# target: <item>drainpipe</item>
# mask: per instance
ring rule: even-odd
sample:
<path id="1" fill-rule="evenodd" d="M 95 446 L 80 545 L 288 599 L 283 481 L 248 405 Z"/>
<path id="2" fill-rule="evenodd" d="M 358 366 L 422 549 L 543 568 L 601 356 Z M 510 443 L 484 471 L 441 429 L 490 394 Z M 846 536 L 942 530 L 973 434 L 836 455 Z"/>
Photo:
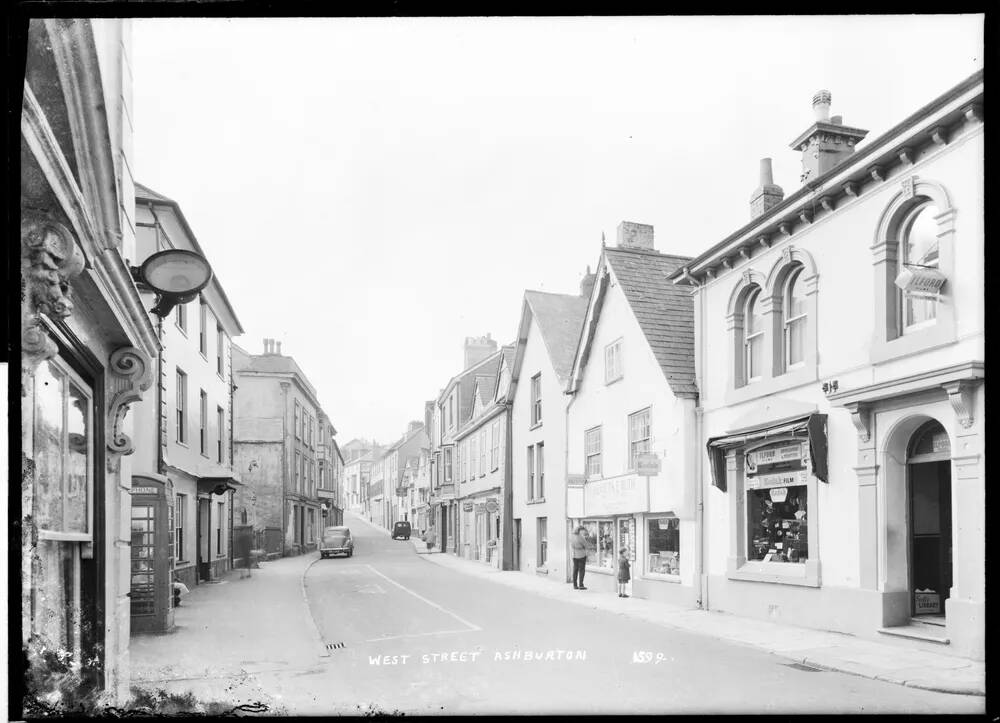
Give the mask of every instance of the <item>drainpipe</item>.
<path id="1" fill-rule="evenodd" d="M 504 541 L 501 564 L 501 570 L 513 570 L 513 553 L 512 480 L 512 405 L 511 401 L 504 401 L 505 415 L 505 443 L 504 465 L 505 463 L 503 502 L 504 506 L 503 527 L 503 537 Z"/>
<path id="2" fill-rule="evenodd" d="M 697 527 L 696 566 L 699 582 L 699 607 L 704 610 L 709 610 L 709 589 L 704 563 L 706 540 L 704 505 L 705 501 L 704 466 L 704 410 L 700 393 L 695 410 L 696 430 L 695 434 L 696 444 L 695 456 L 696 466 L 695 476 L 696 480 L 696 523 Z M 698 366 L 697 379 L 700 384 L 704 382 L 705 308 L 705 295 L 703 287 L 698 291 L 699 315 L 699 326 L 695 344 L 701 344 L 701 353 L 696 352 Z"/>
<path id="3" fill-rule="evenodd" d="M 283 415 L 282 420 L 282 477 L 281 533 L 281 555 L 285 557 L 285 552 L 287 529 L 287 518 L 289 509 L 287 496 L 288 470 L 287 463 L 288 457 L 287 448 L 288 444 L 287 417 L 288 406 L 287 401 L 288 390 L 291 385 L 287 382 L 281 382 Z"/>
<path id="4" fill-rule="evenodd" d="M 569 437 L 569 413 L 571 405 L 576 399 L 575 392 L 563 392 L 571 397 L 565 406 L 564 435 L 564 479 L 563 483 L 564 491 L 564 515 L 569 522 L 568 511 L 568 481 Z M 572 579 L 571 575 L 572 563 L 570 555 L 570 548 L 568 544 L 569 539 L 567 534 L 564 544 L 565 551 L 564 556 L 565 582 L 570 582 Z M 569 525 L 565 531 L 569 533 Z"/>
<path id="5" fill-rule="evenodd" d="M 159 343 L 156 362 L 156 395 L 155 410 L 157 422 L 155 428 L 156 470 L 158 474 L 165 474 L 165 464 L 163 452 L 163 420 L 162 407 L 163 403 L 162 395 L 163 343 L 163 319 L 157 316 L 157 336 Z M 176 551 L 179 556 L 183 551 Z"/>

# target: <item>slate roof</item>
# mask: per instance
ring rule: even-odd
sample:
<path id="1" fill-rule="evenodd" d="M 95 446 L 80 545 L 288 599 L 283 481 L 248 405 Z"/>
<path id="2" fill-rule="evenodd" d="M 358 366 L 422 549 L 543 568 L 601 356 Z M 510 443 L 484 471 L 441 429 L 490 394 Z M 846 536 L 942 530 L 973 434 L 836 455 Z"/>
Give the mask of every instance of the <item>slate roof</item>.
<path id="1" fill-rule="evenodd" d="M 165 203 L 175 204 L 175 201 L 139 183 L 135 183 L 135 195 L 137 199 L 150 200 Z"/>
<path id="2" fill-rule="evenodd" d="M 493 400 L 493 394 L 495 386 L 496 376 L 495 374 L 491 376 L 485 375 L 477 375 L 477 379 L 479 392 L 481 403 L 485 406 L 489 405 Z"/>
<path id="3" fill-rule="evenodd" d="M 460 375 L 459 386 L 459 398 L 458 423 L 455 427 L 461 427 L 471 416 L 473 405 L 473 395 L 476 379 L 481 376 L 486 376 L 494 380 L 497 373 L 502 352 L 497 351 L 480 364 L 470 368 Z"/>
<path id="4" fill-rule="evenodd" d="M 276 354 L 266 354 L 262 355 L 248 355 L 247 365 L 233 371 L 249 371 L 271 373 L 288 373 L 297 375 L 303 384 L 315 398 L 316 394 L 315 389 L 304 373 L 292 357 Z"/>
<path id="5" fill-rule="evenodd" d="M 688 289 L 670 282 L 667 276 L 691 261 L 690 257 L 662 254 L 655 251 L 639 249 L 605 248 L 606 261 L 612 269 L 674 394 L 688 396 L 698 393 L 695 378 L 693 300 Z"/>
<path id="6" fill-rule="evenodd" d="M 525 296 L 545 344 L 552 365 L 558 377 L 564 382 L 568 379 L 572 371 L 574 358 L 588 307 L 588 298 L 579 296 L 527 290 Z"/>

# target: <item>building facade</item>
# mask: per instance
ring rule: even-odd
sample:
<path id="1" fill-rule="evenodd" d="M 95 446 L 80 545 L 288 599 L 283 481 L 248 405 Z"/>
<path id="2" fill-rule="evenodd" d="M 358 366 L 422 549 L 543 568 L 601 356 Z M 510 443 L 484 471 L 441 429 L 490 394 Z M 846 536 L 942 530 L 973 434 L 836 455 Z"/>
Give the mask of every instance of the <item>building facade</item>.
<path id="1" fill-rule="evenodd" d="M 525 291 L 516 347 L 507 394 L 511 414 L 512 536 L 512 568 L 541 575 L 552 581 L 568 581 L 571 568 L 567 566 L 566 465 L 566 388 L 594 280 L 588 269 L 578 296 Z"/>
<path id="2" fill-rule="evenodd" d="M 156 378 L 155 391 L 135 406 L 135 414 L 151 432 L 137 438 L 134 471 L 168 476 L 173 496 L 173 579 L 190 587 L 217 578 L 231 568 L 232 492 L 240 484 L 232 463 L 232 395 L 231 352 L 232 338 L 244 332 L 216 274 L 212 280 L 195 301 L 176 305 L 170 315 L 159 323 L 157 329 L 162 348 L 155 362 Z M 185 249 L 205 255 L 177 202 L 136 183 L 136 265 L 164 249 Z M 153 614 L 147 598 L 152 594 L 143 574 L 135 570 L 132 593 L 133 615 Z M 147 308 L 156 296 L 148 291 L 142 295 Z M 144 510 L 137 507 L 136 514 L 142 517 Z M 148 564 L 136 559 L 134 565 Z"/>
<path id="3" fill-rule="evenodd" d="M 694 467 L 696 388 L 694 375 L 693 312 L 690 294 L 665 282 L 668 275 L 690 259 L 655 251 L 652 226 L 623 222 L 618 229 L 618 247 L 603 248 L 568 386 L 571 397 L 567 407 L 567 514 L 573 525 L 586 528 L 589 548 L 587 565 L 591 587 L 610 590 L 616 585 L 617 559 L 624 549 L 632 563 L 632 595 L 683 605 L 698 605 L 696 562 L 698 558 Z M 656 455 L 660 472 L 647 476 L 639 470 L 643 455 Z"/>
<path id="4" fill-rule="evenodd" d="M 322 527 L 343 524 L 344 501 L 343 484 L 344 460 L 335 438 L 336 430 L 325 413 L 320 411 L 317 421 L 317 433 L 319 440 L 316 450 L 317 462 L 317 495 L 321 501 Z"/>
<path id="5" fill-rule="evenodd" d="M 791 146 L 802 154 L 804 185 L 785 199 L 764 162 L 760 188 L 753 195 L 750 222 L 674 273 L 673 282 L 690 288 L 694 296 L 701 417 L 698 478 L 705 489 L 705 606 L 752 617 L 839 631 L 983 659 L 985 642 L 984 377 L 983 77 L 980 71 L 861 148 L 866 132 L 829 115 L 830 93 L 821 90 L 814 99 L 815 118 Z"/>
<path id="6" fill-rule="evenodd" d="M 233 372 L 238 390 L 234 396 L 234 467 L 239 470 L 244 484 L 236 493 L 234 502 L 238 515 L 254 527 L 256 548 L 265 550 L 268 556 L 301 554 L 317 548 L 322 526 L 322 504 L 318 492 L 318 461 L 326 452 L 322 450 L 318 421 L 323 413 L 311 383 L 292 357 L 281 354 L 280 343 L 266 338 L 262 355 L 252 355 L 233 344 Z"/>
<path id="7" fill-rule="evenodd" d="M 129 687 L 131 458 L 136 436 L 145 433 L 126 411 L 148 392 L 159 342 L 128 267 L 136 259 L 131 140 L 131 26 L 127 20 L 30 20 L 21 112 L 21 363 L 22 451 L 21 523 L 23 532 L 21 614 L 21 639 L 28 659 L 28 695 L 69 703 L 100 694 L 117 703 L 127 700 Z M 61 651 L 64 660 L 57 662 L 44 651 Z"/>

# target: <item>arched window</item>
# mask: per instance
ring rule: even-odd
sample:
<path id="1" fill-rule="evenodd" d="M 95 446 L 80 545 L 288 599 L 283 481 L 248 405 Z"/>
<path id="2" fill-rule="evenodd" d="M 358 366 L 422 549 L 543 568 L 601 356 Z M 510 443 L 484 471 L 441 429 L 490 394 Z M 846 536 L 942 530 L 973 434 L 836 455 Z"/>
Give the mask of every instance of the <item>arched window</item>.
<path id="1" fill-rule="evenodd" d="M 744 313 L 744 350 L 745 378 L 747 382 L 755 381 L 761 378 L 763 373 L 763 358 L 765 321 L 761 309 L 761 289 L 757 287 L 748 292 Z"/>
<path id="2" fill-rule="evenodd" d="M 939 214 L 938 208 L 932 203 L 926 203 L 913 209 L 904 219 L 901 225 L 898 256 L 901 270 L 906 267 L 938 269 L 939 265 L 938 223 L 935 217 Z M 897 290 L 899 301 L 897 308 L 899 312 L 899 333 L 906 333 L 907 329 L 930 323 L 936 318 L 937 300 Z"/>
<path id="3" fill-rule="evenodd" d="M 800 266 L 790 274 L 785 287 L 783 302 L 783 330 L 784 363 L 786 369 L 803 364 L 805 360 L 805 354 L 806 334 L 808 321 L 807 312 L 807 298 L 802 267 Z"/>

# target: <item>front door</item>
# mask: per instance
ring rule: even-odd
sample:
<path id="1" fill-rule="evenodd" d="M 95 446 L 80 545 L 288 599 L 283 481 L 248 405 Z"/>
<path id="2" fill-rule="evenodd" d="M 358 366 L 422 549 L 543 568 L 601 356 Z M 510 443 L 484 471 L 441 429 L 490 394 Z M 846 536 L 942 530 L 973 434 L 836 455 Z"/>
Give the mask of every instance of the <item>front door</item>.
<path id="1" fill-rule="evenodd" d="M 917 431 L 908 456 L 908 469 L 910 516 L 910 579 L 912 615 L 928 618 L 943 617 L 952 582 L 952 547 L 950 446 L 946 432 L 939 424 L 933 422 Z"/>
<path id="2" fill-rule="evenodd" d="M 211 579 L 211 547 L 211 504 L 209 499 L 198 499 L 198 508 L 197 538 L 198 544 L 198 573 L 200 581 L 207 581 Z"/>

